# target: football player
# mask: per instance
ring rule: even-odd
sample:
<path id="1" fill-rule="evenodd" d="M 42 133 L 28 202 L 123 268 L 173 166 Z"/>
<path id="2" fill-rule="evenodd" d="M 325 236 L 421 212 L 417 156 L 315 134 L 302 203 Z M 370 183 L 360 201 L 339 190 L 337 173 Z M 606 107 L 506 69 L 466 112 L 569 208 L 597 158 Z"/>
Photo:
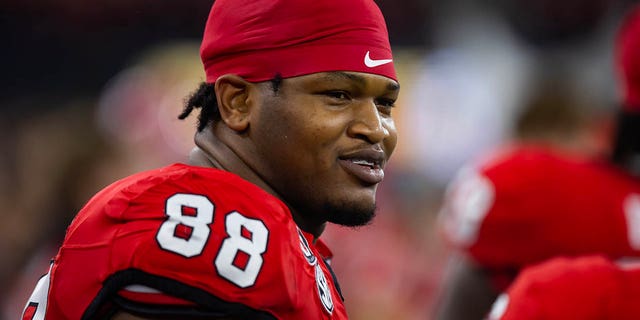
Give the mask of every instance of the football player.
<path id="1" fill-rule="evenodd" d="M 180 163 L 130 176 L 103 189 L 84 206 L 67 230 L 66 237 L 47 274 L 38 283 L 25 308 L 23 319 L 151 319 L 155 318 L 260 319 L 347 319 L 339 287 L 329 265 L 331 253 L 319 238 L 327 222 L 350 226 L 366 225 L 374 216 L 376 190 L 397 140 L 392 112 L 399 90 L 384 18 L 373 0 L 259 0 L 255 1 L 219 0 L 213 3 L 200 50 L 207 78 L 190 98 L 180 118 L 185 118 L 199 108 L 199 124 L 188 163 Z"/>
<path id="2" fill-rule="evenodd" d="M 448 239 L 464 254 L 458 258 L 447 282 L 438 317 L 442 319 L 482 319 L 499 293 L 507 288 L 522 268 L 558 256 L 575 256 L 593 254 L 601 254 L 611 259 L 640 255 L 640 58 L 640 9 L 636 8 L 623 25 L 617 40 L 617 63 L 624 92 L 621 111 L 617 123 L 617 133 L 612 160 L 605 162 L 562 154 L 541 146 L 527 145 L 505 150 L 474 170 L 463 171 L 453 186 L 443 213 L 444 229 Z"/>

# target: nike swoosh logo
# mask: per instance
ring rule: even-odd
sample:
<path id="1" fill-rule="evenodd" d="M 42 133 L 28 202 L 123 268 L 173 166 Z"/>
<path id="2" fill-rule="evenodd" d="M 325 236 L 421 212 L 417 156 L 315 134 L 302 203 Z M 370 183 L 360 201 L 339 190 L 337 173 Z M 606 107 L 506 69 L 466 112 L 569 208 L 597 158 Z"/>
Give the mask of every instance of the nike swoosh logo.
<path id="1" fill-rule="evenodd" d="M 375 60 L 370 58 L 370 53 L 368 50 L 364 58 L 364 63 L 366 66 L 371 68 L 376 67 L 392 62 L 392 59 L 383 59 Z"/>

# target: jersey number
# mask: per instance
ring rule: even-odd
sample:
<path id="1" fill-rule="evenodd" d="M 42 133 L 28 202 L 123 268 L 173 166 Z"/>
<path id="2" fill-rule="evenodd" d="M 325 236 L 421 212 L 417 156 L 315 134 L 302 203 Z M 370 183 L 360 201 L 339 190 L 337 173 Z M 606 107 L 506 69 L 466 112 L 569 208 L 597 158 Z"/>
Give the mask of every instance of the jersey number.
<path id="1" fill-rule="evenodd" d="M 41 320 L 45 319 L 46 309 L 48 301 L 48 294 L 50 283 L 50 276 L 53 265 L 52 263 L 47 274 L 40 278 L 35 288 L 26 305 L 23 310 L 22 320 Z"/>
<path id="2" fill-rule="evenodd" d="M 266 250 L 269 231 L 261 220 L 246 217 L 234 210 L 225 217 L 225 227 L 228 237 L 224 239 L 218 251 L 214 264 L 217 271 L 222 277 L 242 288 L 252 286 L 255 282 L 264 262 L 262 255 Z M 200 255 L 208 242 L 211 231 L 210 226 L 213 222 L 215 206 L 207 197 L 201 195 L 187 194 L 175 194 L 166 200 L 166 214 L 168 218 L 159 228 L 156 238 L 161 248 L 170 251 L 188 258 Z"/>
<path id="3" fill-rule="evenodd" d="M 625 200 L 624 205 L 624 209 L 626 217 L 627 227 L 628 240 L 631 247 L 635 250 L 640 250 L 640 194 L 630 194 Z"/>

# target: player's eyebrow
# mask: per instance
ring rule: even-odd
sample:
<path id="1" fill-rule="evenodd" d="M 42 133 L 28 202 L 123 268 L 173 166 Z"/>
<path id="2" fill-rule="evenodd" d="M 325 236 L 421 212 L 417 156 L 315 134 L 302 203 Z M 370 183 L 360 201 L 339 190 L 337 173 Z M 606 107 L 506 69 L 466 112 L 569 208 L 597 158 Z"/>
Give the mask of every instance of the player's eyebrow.
<path id="1" fill-rule="evenodd" d="M 392 91 L 397 91 L 401 88 L 400 87 L 399 83 L 395 82 L 390 82 L 387 86 L 387 90 Z"/>
<path id="2" fill-rule="evenodd" d="M 361 85 L 365 85 L 367 82 L 366 78 L 360 75 L 352 73 L 340 71 L 336 71 L 332 72 L 329 72 L 324 76 L 327 80 L 332 81 L 340 80 L 341 79 L 345 79 L 356 82 Z M 397 91 L 401 88 L 398 83 L 394 81 L 387 84 L 387 90 L 392 91 Z"/>
<path id="3" fill-rule="evenodd" d="M 365 84 L 366 83 L 366 79 L 362 76 L 356 74 L 338 71 L 337 72 L 333 72 L 329 73 L 329 76 L 335 78 L 342 78 L 357 82 L 361 84 Z"/>

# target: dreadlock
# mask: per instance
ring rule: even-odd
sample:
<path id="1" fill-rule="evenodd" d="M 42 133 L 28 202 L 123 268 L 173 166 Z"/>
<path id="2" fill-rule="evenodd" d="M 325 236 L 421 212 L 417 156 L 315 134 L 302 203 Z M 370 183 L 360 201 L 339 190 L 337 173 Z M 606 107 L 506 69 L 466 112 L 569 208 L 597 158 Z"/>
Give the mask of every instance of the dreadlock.
<path id="1" fill-rule="evenodd" d="M 201 111 L 198 117 L 198 122 L 197 129 L 200 133 L 208 125 L 209 121 L 219 121 L 221 118 L 218 107 L 213 83 L 202 82 L 196 91 L 190 95 L 182 112 L 178 117 L 178 118 L 182 120 L 188 117 L 195 108 L 200 108 Z"/>
<path id="2" fill-rule="evenodd" d="M 191 94 L 188 98 L 185 107 L 178 117 L 181 121 L 189 116 L 195 108 L 200 108 L 201 110 L 198 119 L 197 129 L 200 133 L 210 122 L 216 122 L 222 119 L 218 108 L 216 95 L 215 94 L 215 87 L 214 83 L 210 83 L 202 82 L 199 86 L 196 91 Z M 277 95 L 283 79 L 280 73 L 277 73 L 270 81 L 273 92 Z"/>
<path id="3" fill-rule="evenodd" d="M 274 77 L 270 80 L 274 94 L 277 94 L 278 92 L 283 79 L 281 74 L 280 73 L 276 73 Z"/>

